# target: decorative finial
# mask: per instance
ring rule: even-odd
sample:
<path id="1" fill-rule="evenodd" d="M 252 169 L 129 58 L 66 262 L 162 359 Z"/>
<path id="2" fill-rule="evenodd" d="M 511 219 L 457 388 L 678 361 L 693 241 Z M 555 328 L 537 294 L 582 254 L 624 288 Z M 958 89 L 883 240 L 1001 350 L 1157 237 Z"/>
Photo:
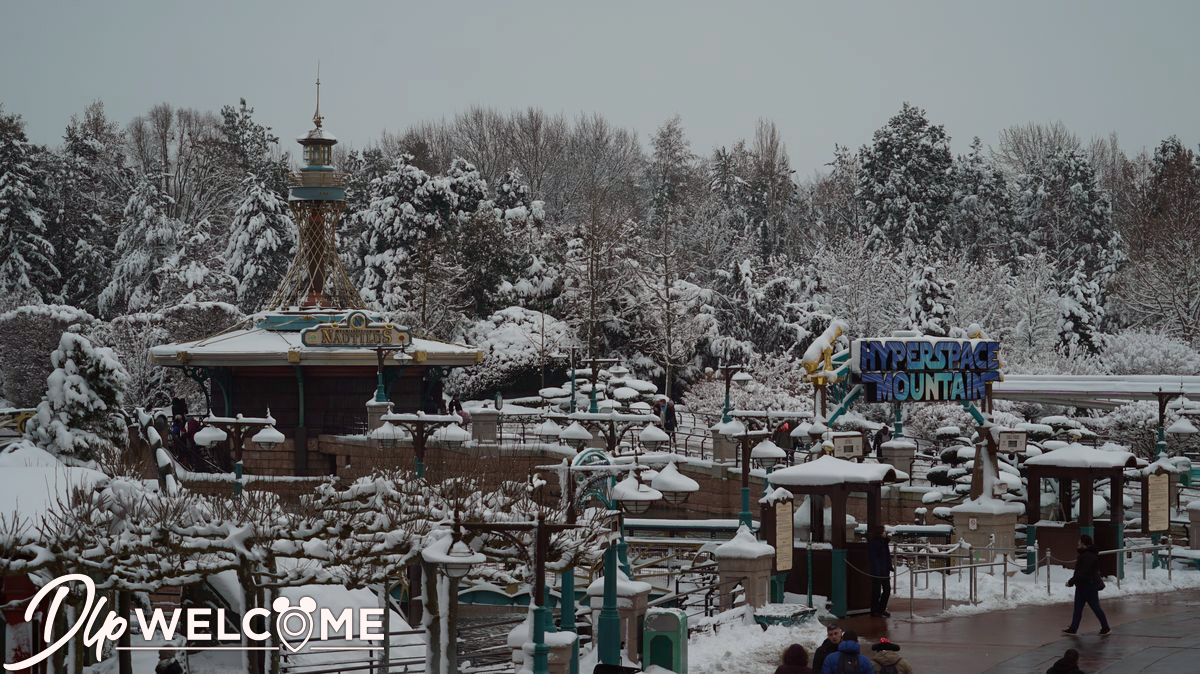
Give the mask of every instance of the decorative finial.
<path id="1" fill-rule="evenodd" d="M 314 114 L 313 121 L 316 128 L 321 128 L 322 124 L 323 118 L 320 114 L 320 84 L 319 71 L 320 65 L 318 60 L 317 68 L 316 89 L 316 110 Z"/>

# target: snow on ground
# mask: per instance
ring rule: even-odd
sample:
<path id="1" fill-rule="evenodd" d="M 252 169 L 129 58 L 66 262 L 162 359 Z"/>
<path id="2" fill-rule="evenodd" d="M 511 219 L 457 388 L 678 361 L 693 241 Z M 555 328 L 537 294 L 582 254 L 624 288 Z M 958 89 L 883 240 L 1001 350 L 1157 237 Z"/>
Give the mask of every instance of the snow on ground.
<path id="1" fill-rule="evenodd" d="M 720 673 L 727 674 L 757 674 L 773 671 L 781 662 L 782 654 L 790 644 L 800 643 L 811 655 L 825 638 L 826 628 L 815 618 L 802 625 L 794 627 L 771 626 L 764 630 L 757 624 L 745 624 L 727 625 L 715 632 L 700 633 L 690 638 L 688 650 L 688 672 L 694 674 Z"/>
<path id="2" fill-rule="evenodd" d="M 976 575 L 978 604 L 961 603 L 948 608 L 944 615 L 968 615 L 1012 608 L 1022 605 L 1041 605 L 1073 602 L 1075 590 L 1064 585 L 1074 572 L 1061 566 L 1050 566 L 1049 593 L 1047 589 L 1046 567 L 1041 568 L 1036 578 L 1009 563 L 1008 593 L 1005 599 L 1003 579 L 998 570 L 996 575 L 988 574 L 986 569 L 978 569 Z M 1115 578 L 1106 578 L 1106 588 L 1099 594 L 1102 600 L 1128 595 L 1200 588 L 1200 571 L 1183 568 L 1177 563 L 1169 580 L 1166 568 L 1148 568 L 1143 581 L 1140 555 L 1126 561 L 1126 574 L 1119 589 Z M 900 567 L 889 609 L 898 616 L 905 616 L 908 610 L 909 578 L 906 567 Z M 946 577 L 946 597 L 949 602 L 969 602 L 970 573 L 951 574 Z M 924 577 L 918 577 L 914 598 L 941 599 L 942 593 L 940 573 L 930 573 L 926 589 Z"/>

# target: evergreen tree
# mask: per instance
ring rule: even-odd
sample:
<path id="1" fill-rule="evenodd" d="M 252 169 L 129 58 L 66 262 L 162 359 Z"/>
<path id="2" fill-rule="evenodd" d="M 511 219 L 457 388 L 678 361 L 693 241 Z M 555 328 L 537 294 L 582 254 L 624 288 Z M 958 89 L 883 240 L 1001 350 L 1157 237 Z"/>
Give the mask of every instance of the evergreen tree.
<path id="1" fill-rule="evenodd" d="M 1104 343 L 1101 328 L 1104 316 L 1104 312 L 1100 299 L 1099 283 L 1088 278 L 1083 261 L 1079 262 L 1061 294 L 1059 309 L 1060 316 L 1059 343 L 1060 350 L 1068 354 L 1085 354 L 1096 355 L 1102 351 Z"/>
<path id="2" fill-rule="evenodd" d="M 1050 260 L 1060 271 L 1059 283 L 1066 283 L 1078 263 L 1082 261 L 1085 277 L 1097 281 L 1101 289 L 1123 260 L 1124 255 L 1121 238 L 1113 225 L 1108 195 L 1098 187 L 1093 168 L 1084 156 L 1076 151 L 1054 151 L 1030 173 L 1017 177 L 1016 218 L 1017 236 L 1012 238 L 1021 249 L 1018 253 L 1046 252 Z"/>
<path id="3" fill-rule="evenodd" d="M 915 272 L 909 284 L 907 304 L 910 328 L 928 336 L 949 337 L 953 326 L 954 303 L 953 293 L 956 283 L 937 277 L 937 270 L 931 266 L 923 266 Z"/>
<path id="4" fill-rule="evenodd" d="M 974 137 L 968 155 L 960 156 L 954 162 L 952 176 L 953 194 L 948 210 L 948 224 L 943 238 L 947 249 L 976 262 L 982 262 L 993 254 L 1001 255 L 1000 259 L 1006 259 L 1012 252 L 1008 243 L 1012 225 L 1012 207 L 1004 176 L 984 155 L 980 138 Z"/>
<path id="5" fill-rule="evenodd" d="M 942 236 L 952 192 L 950 176 L 953 161 L 949 146 L 949 138 L 942 126 L 930 123 L 923 109 L 904 103 L 899 113 L 890 119 L 886 125 L 875 132 L 872 143 L 860 150 L 861 164 L 857 196 L 863 202 L 872 238 L 900 248 L 909 242 L 939 250 L 943 245 Z"/>
<path id="6" fill-rule="evenodd" d="M 162 275 L 164 262 L 176 255 L 181 242 L 182 224 L 167 214 L 171 199 L 159 193 L 152 177 L 144 176 L 128 200 L 121 229 L 116 246 L 116 261 L 110 283 L 99 296 L 99 310 L 109 316 L 159 307 L 163 281 Z"/>
<path id="7" fill-rule="evenodd" d="M 760 259 L 764 261 L 778 252 L 786 252 L 789 248 L 783 245 L 787 214 L 794 203 L 796 195 L 796 187 L 792 179 L 790 161 L 775 124 L 761 119 L 757 125 L 749 182 L 751 197 L 750 218 L 754 231 L 746 234 L 757 237 Z"/>
<path id="8" fill-rule="evenodd" d="M 34 416 L 27 423 L 26 436 L 51 453 L 86 461 L 102 457 L 105 453 L 125 444 L 125 425 L 119 416 L 129 376 L 111 349 L 95 346 L 82 335 L 69 331 L 62 334 L 58 347 L 51 355 L 53 370 L 47 379 L 47 391 Z"/>
<path id="9" fill-rule="evenodd" d="M 53 292 L 58 271 L 53 262 L 56 250 L 46 237 L 45 211 L 39 204 L 45 197 L 44 175 L 38 170 L 34 149 L 28 144 L 21 119 L 16 115 L 6 115 L 0 107 L 0 298 L 0 309 L 44 301 Z"/>
<path id="10" fill-rule="evenodd" d="M 297 243 L 297 227 L 290 216 L 287 204 L 255 176 L 251 175 L 244 181 L 246 192 L 230 224 L 228 244 L 225 250 L 226 270 L 236 280 L 238 304 L 245 310 L 255 311 L 269 299 L 292 259 Z"/>
<path id="11" fill-rule="evenodd" d="M 278 137 L 272 133 L 271 128 L 258 123 L 253 118 L 254 108 L 248 106 L 244 97 L 237 107 L 227 105 L 222 107 L 216 136 L 208 142 L 211 146 L 210 150 L 219 158 L 218 165 L 228 170 L 234 176 L 238 177 L 252 174 L 277 196 L 285 196 L 287 192 L 288 157 L 286 153 L 279 154 Z"/>

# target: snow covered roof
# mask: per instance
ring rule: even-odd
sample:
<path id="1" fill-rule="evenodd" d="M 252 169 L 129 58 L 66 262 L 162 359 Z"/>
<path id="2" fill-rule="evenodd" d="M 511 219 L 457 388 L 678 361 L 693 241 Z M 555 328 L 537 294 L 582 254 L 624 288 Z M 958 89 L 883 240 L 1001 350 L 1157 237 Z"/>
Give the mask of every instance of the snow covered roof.
<path id="1" fill-rule="evenodd" d="M 1033 375 L 1005 374 L 1004 380 L 992 383 L 992 394 L 994 398 L 1104 409 L 1113 409 L 1132 400 L 1155 400 L 1159 391 L 1178 391 L 1194 396 L 1200 396 L 1200 376 L 1156 375 L 1123 375 L 1115 376 L 1093 375 Z"/>
<path id="2" fill-rule="evenodd" d="M 150 362 L 155 365 L 174 366 L 185 364 L 194 366 L 263 365 L 283 365 L 294 364 L 289 358 L 290 353 L 298 354 L 299 363 L 310 365 L 350 365 L 377 366 L 377 356 L 375 350 L 365 347 L 312 347 L 303 345 L 299 331 L 276 331 L 255 327 L 232 330 L 213 336 L 193 341 L 152 347 L 149 352 Z M 414 337 L 406 353 L 395 353 L 396 359 L 406 362 L 416 362 L 424 358 L 421 364 L 439 366 L 464 366 L 476 364 L 483 354 L 470 346 Z"/>
<path id="3" fill-rule="evenodd" d="M 1039 456 L 1031 457 L 1025 461 L 1025 466 L 1042 466 L 1088 468 L 1107 468 L 1136 467 L 1137 463 L 1133 454 L 1125 451 L 1110 451 L 1088 447 L 1077 443 L 1073 443 L 1065 447 L 1046 452 Z"/>
<path id="4" fill-rule="evenodd" d="M 774 471 L 770 476 L 770 484 L 781 486 L 819 486 L 845 484 L 863 484 L 900 482 L 908 479 L 907 473 L 897 470 L 892 465 L 876 463 L 858 463 L 826 455 L 808 462 Z"/>

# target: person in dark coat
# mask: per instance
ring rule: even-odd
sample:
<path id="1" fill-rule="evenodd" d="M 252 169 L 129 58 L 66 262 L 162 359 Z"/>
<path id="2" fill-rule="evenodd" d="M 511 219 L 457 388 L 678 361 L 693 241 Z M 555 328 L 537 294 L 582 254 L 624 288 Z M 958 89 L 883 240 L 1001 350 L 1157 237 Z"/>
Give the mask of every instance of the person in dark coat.
<path id="1" fill-rule="evenodd" d="M 912 668 L 899 654 L 900 646 L 885 638 L 880 638 L 879 642 L 871 646 L 872 653 L 870 657 L 873 662 L 876 674 L 913 674 Z"/>
<path id="2" fill-rule="evenodd" d="M 888 426 L 885 423 L 875 434 L 873 440 L 873 451 L 876 457 L 881 457 L 881 448 L 882 444 L 890 439 L 891 432 Z"/>
<path id="3" fill-rule="evenodd" d="M 808 654 L 802 645 L 798 644 L 792 644 L 785 651 L 782 660 L 782 664 L 776 668 L 775 674 L 813 674 L 813 670 L 808 665 Z"/>
<path id="4" fill-rule="evenodd" d="M 890 577 L 893 570 L 892 560 L 886 531 L 883 526 L 877 525 L 871 535 L 868 546 L 869 571 L 872 576 L 871 583 L 872 587 L 871 598 L 871 615 L 890 617 L 887 607 L 890 597 L 891 588 Z"/>
<path id="5" fill-rule="evenodd" d="M 1099 552 L 1090 536 L 1085 534 L 1080 537 L 1077 557 L 1072 578 L 1067 581 L 1066 586 L 1075 588 L 1073 616 L 1070 626 L 1063 631 L 1068 634 L 1076 634 L 1082 618 L 1084 604 L 1088 605 L 1101 624 L 1100 636 L 1107 635 L 1111 631 L 1105 615 L 1100 606 L 1098 594 L 1103 587 L 1103 582 L 1099 566 Z"/>
<path id="6" fill-rule="evenodd" d="M 845 631 L 841 641 L 838 645 L 838 652 L 825 658 L 820 674 L 874 674 L 875 670 L 873 663 L 869 658 L 861 653 L 856 633 L 852 631 Z"/>
<path id="7" fill-rule="evenodd" d="M 1061 658 L 1052 665 L 1046 672 L 1048 674 L 1083 674 L 1082 670 L 1078 667 L 1079 652 L 1075 649 L 1068 649 Z"/>
<path id="8" fill-rule="evenodd" d="M 155 674 L 183 674 L 183 670 L 182 666 L 175 657 L 175 651 L 169 648 L 159 649 L 159 660 L 155 668 Z"/>
<path id="9" fill-rule="evenodd" d="M 837 652 L 837 649 L 843 637 L 843 630 L 836 624 L 827 625 L 827 638 L 818 648 L 814 653 L 812 661 L 812 669 L 816 672 L 821 672 L 824 660 L 830 655 Z"/>

